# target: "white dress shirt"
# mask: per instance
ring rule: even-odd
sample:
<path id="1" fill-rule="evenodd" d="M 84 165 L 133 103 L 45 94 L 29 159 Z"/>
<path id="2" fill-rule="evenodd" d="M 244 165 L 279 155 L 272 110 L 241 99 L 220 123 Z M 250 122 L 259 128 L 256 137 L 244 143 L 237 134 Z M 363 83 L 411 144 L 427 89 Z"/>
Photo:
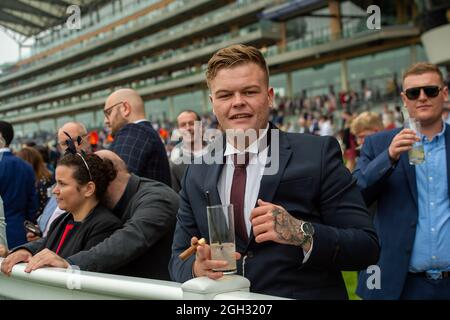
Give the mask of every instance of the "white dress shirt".
<path id="1" fill-rule="evenodd" d="M 240 154 L 249 153 L 249 163 L 246 169 L 247 174 L 246 181 L 244 207 L 244 217 L 248 235 L 250 234 L 251 227 L 250 217 L 252 209 L 255 208 L 262 178 L 267 160 L 268 149 L 267 147 L 259 152 L 258 151 L 258 142 L 267 134 L 268 126 L 264 130 L 259 139 L 255 141 L 248 147 L 244 151 L 240 152 L 234 146 L 227 142 L 225 152 L 224 154 L 226 161 L 218 181 L 218 190 L 222 204 L 229 204 L 230 202 L 231 189 L 234 171 L 233 154 Z"/>
<path id="2" fill-rule="evenodd" d="M 249 163 L 246 169 L 247 174 L 246 178 L 244 206 L 244 218 L 248 235 L 250 238 L 250 231 L 252 227 L 250 219 L 251 211 L 256 207 L 260 188 L 261 180 L 264 174 L 268 153 L 268 147 L 259 151 L 258 148 L 259 143 L 267 134 L 269 126 L 268 124 L 259 138 L 243 151 L 239 151 L 231 144 L 227 140 L 224 156 L 226 161 L 218 181 L 218 189 L 220 198 L 222 204 L 229 204 L 230 202 L 231 189 L 234 171 L 233 154 L 240 154 L 249 153 Z M 312 251 L 313 246 L 311 241 L 311 246 L 309 251 L 304 253 L 303 264 L 307 261 Z M 261 200 L 266 201 L 266 199 L 262 199 Z"/>

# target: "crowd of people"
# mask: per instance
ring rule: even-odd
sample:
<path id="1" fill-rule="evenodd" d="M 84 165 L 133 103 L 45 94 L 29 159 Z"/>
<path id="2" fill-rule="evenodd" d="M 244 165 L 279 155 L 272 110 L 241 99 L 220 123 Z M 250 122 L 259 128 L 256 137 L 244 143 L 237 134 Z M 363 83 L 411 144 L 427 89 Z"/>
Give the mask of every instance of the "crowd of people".
<path id="1" fill-rule="evenodd" d="M 205 73 L 214 114 L 200 115 L 188 108 L 178 115 L 174 126 L 153 124 L 148 121 L 142 98 L 132 89 L 118 89 L 107 98 L 103 110 L 106 130 L 89 134 L 82 122 L 67 122 L 57 130 L 55 148 L 30 142 L 15 152 L 10 149 L 15 131 L 10 123 L 0 120 L 0 256 L 6 257 L 1 266 L 2 273 L 10 274 L 15 264 L 25 261 L 27 273 L 48 266 L 64 268 L 77 266 L 82 270 L 183 282 L 195 277 L 221 278 L 226 261 L 211 259 L 211 244 L 198 242 L 200 238 L 209 239 L 206 207 L 212 204 L 234 204 L 237 273 L 249 278 L 252 292 L 298 299 L 348 299 L 341 270 L 360 271 L 358 294 L 364 299 L 450 299 L 450 189 L 445 171 L 450 140 L 448 108 L 448 88 L 438 67 L 428 63 L 416 63 L 404 74 L 401 95 L 404 106 L 391 110 L 386 104 L 380 114 L 355 107 L 355 101 L 371 102 L 373 94 L 366 87 L 361 99 L 352 92 L 335 94 L 331 87 L 328 95 L 290 99 L 275 97 L 264 56 L 254 47 L 234 45 L 215 52 Z M 426 156 L 424 164 L 415 166 L 408 163 L 408 152 L 416 142 L 423 142 Z M 377 264 L 381 270 L 381 288 L 369 287 L 366 268 Z M 405 114 L 420 121 L 423 131 L 419 134 L 404 128 Z M 178 256 L 193 244 L 198 244 L 195 254 L 184 260 Z M 210 156 L 221 161 L 204 161 Z M 206 134 L 206 129 L 213 129 L 214 135 Z M 274 164 L 277 170 L 268 173 Z"/>

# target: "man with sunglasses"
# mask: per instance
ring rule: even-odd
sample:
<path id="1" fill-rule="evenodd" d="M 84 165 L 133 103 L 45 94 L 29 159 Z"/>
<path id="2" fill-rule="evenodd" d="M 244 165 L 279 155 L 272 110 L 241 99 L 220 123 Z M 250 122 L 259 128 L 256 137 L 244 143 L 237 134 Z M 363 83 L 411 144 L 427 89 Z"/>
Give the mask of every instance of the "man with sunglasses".
<path id="1" fill-rule="evenodd" d="M 171 187 L 171 178 L 169 164 L 165 149 L 160 137 L 146 118 L 144 104 L 143 100 L 135 90 L 125 88 L 113 92 L 106 100 L 104 108 L 104 122 L 106 126 L 110 128 L 114 139 L 110 147 L 111 150 L 124 160 L 127 165 L 129 171 L 139 176 L 160 181 Z"/>
<path id="2" fill-rule="evenodd" d="M 374 219 L 381 244 L 381 255 L 378 263 L 381 278 L 376 286 L 373 282 L 372 272 L 364 270 L 360 274 L 357 294 L 366 299 L 450 299 L 450 178 L 450 127 L 442 121 L 443 105 L 448 99 L 448 87 L 444 84 L 443 75 L 437 66 L 429 63 L 416 63 L 404 74 L 403 83 L 402 100 L 410 116 L 421 121 L 421 139 L 410 129 L 396 129 L 375 134 L 366 138 L 354 174 L 368 206 L 377 201 L 378 209 Z M 425 152 L 425 162 L 419 165 L 410 165 L 407 151 L 411 150 L 413 143 L 422 140 Z"/>

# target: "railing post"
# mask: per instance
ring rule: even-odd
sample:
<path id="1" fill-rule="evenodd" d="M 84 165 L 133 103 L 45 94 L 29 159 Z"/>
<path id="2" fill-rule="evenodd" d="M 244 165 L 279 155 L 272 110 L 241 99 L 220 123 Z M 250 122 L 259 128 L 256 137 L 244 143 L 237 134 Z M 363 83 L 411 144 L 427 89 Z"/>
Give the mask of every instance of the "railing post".
<path id="1" fill-rule="evenodd" d="M 249 292 L 250 285 L 250 281 L 246 278 L 238 275 L 227 275 L 217 280 L 213 280 L 207 277 L 200 277 L 192 279 L 186 282 L 181 286 L 183 294 L 183 299 L 192 300 L 213 300 L 216 295 L 229 292 L 240 291 Z"/>

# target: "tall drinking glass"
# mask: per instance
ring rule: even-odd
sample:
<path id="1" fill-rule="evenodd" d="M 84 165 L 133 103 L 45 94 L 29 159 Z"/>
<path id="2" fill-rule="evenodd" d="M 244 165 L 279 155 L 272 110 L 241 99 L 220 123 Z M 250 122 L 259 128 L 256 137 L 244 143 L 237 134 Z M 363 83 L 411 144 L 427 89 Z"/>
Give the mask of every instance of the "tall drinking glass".
<path id="1" fill-rule="evenodd" d="M 425 160 L 425 156 L 424 147 L 422 141 L 418 141 L 413 144 L 412 149 L 408 151 L 409 163 L 412 165 L 418 165 L 422 164 Z M 410 118 L 405 124 L 406 127 L 414 131 L 419 138 L 422 138 L 421 129 L 421 125 L 419 120 L 412 118 Z"/>
<path id="2" fill-rule="evenodd" d="M 207 206 L 207 213 L 209 233 L 209 239 L 211 251 L 211 258 L 214 260 L 223 260 L 229 262 L 224 268 L 212 269 L 215 271 L 220 271 L 226 274 L 232 274 L 236 273 L 235 244 L 235 235 L 234 220 L 233 205 L 230 204 L 223 205 Z"/>

